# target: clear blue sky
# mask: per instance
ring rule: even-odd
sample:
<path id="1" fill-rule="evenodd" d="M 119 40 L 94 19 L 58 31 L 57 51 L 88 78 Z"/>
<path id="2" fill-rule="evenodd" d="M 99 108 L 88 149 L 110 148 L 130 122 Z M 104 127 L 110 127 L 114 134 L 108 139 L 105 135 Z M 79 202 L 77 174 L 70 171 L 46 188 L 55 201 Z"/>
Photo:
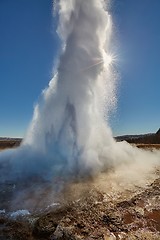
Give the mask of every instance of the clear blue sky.
<path id="1" fill-rule="evenodd" d="M 10 136 L 16 137 L 23 136 L 32 117 L 33 109 L 34 104 L 38 101 L 39 96 L 43 88 L 46 87 L 52 75 L 53 65 L 59 50 L 59 41 L 56 35 L 56 23 L 52 17 L 52 0 L 0 0 L 0 136 Z M 157 130 L 160 126 L 160 113 L 159 109 L 160 99 L 160 0 L 147 0 L 143 1 L 137 0 L 114 0 L 112 10 L 118 45 L 118 63 L 117 70 L 121 77 L 118 90 L 118 102 L 117 111 L 114 116 L 110 120 L 114 135 L 153 132 Z"/>

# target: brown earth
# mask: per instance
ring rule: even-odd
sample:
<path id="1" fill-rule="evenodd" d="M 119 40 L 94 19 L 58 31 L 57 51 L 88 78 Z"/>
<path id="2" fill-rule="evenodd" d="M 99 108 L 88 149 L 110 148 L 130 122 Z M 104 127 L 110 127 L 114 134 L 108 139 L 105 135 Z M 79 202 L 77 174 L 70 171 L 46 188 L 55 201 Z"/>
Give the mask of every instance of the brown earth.
<path id="1" fill-rule="evenodd" d="M 16 219 L 9 218 L 2 214 L 0 216 L 0 239 L 3 240 L 81 240 L 118 240 L 123 239 L 134 240 L 138 239 L 143 240 L 160 239 L 160 180 L 159 173 L 157 170 L 157 178 L 150 184 L 144 188 L 136 189 L 136 188 L 129 192 L 127 189 L 119 195 L 115 192 L 111 195 L 93 188 L 86 194 L 82 195 L 80 199 L 69 201 L 49 211 L 37 214 L 33 214 L 28 217 L 20 217 Z"/>
<path id="2" fill-rule="evenodd" d="M 0 139 L 0 151 L 5 149 L 14 148 L 19 146 L 22 140 L 20 139 L 7 139 L 3 140 L 5 139 Z"/>
<path id="3" fill-rule="evenodd" d="M 140 143 L 142 144 L 136 143 L 138 144 L 135 144 L 138 148 L 152 150 L 156 149 L 159 150 L 160 148 L 160 144 L 148 144 Z"/>

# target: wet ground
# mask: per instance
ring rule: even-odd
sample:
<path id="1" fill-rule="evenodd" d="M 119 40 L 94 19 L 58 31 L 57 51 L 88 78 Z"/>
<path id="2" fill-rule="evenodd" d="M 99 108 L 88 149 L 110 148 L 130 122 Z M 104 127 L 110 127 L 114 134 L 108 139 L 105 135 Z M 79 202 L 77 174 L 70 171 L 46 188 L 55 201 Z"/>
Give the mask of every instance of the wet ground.
<path id="1" fill-rule="evenodd" d="M 84 183 L 84 188 L 82 188 L 83 183 L 75 183 L 65 192 L 62 195 L 59 203 L 50 204 L 50 207 L 41 208 L 43 204 L 48 205 L 50 199 L 48 194 L 51 190 L 51 188 L 44 188 L 37 194 L 40 194 L 37 199 L 38 207 L 32 200 L 37 195 L 32 194 L 27 197 L 31 199 L 29 206 L 31 211 L 25 210 L 11 213 L 10 205 L 11 207 L 11 202 L 7 202 L 8 199 L 14 199 L 10 197 L 14 191 L 15 186 L 10 184 L 6 185 L 5 188 L 1 186 L 1 190 L 0 194 L 1 198 L 0 203 L 1 207 L 0 216 L 0 240 L 34 240 L 38 239 L 47 240 L 73 240 L 94 240 L 131 239 L 160 239 L 160 175 L 158 170 L 156 170 L 154 180 L 153 178 L 146 181 L 146 185 L 140 186 L 130 184 L 124 189 L 118 189 L 117 184 L 112 184 L 107 192 L 98 187 L 98 184 L 93 184 L 93 182 Z M 22 209 L 23 203 L 27 200 L 24 198 L 22 202 L 22 206 L 14 205 L 18 209 Z M 106 189 L 110 186 L 109 181 L 106 185 Z M 35 207 L 31 209 L 32 202 Z"/>
<path id="2" fill-rule="evenodd" d="M 26 181 L 10 182 L 1 183 L 0 188 L 0 240 L 92 240 L 118 240 L 122 239 L 135 240 L 140 239 L 151 240 L 160 240 L 160 171 L 158 167 L 143 178 L 135 179 L 130 180 L 123 172 L 111 170 L 107 173 L 103 173 L 95 178 L 81 181 L 74 181 L 66 186 L 61 178 L 57 179 L 51 182 L 45 182 L 41 179 L 36 177 Z"/>

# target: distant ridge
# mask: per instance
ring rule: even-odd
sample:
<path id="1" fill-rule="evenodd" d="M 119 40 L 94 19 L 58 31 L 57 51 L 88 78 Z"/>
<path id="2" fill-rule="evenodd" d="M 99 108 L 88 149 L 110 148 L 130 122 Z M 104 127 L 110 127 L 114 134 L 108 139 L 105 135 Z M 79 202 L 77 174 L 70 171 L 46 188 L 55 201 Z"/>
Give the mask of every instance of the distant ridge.
<path id="1" fill-rule="evenodd" d="M 125 135 L 117 136 L 114 138 L 118 141 L 121 141 L 134 140 L 144 137 L 152 136 L 156 134 L 154 133 L 147 133 L 149 134 L 145 134 L 131 135 Z"/>
<path id="2" fill-rule="evenodd" d="M 22 138 L 18 138 L 17 136 L 17 138 L 7 137 L 0 137 L 0 140 L 5 140 L 5 141 L 9 140 L 7 141 L 12 140 L 22 140 Z"/>
<path id="3" fill-rule="evenodd" d="M 159 130 L 155 133 L 159 135 L 160 133 L 160 127 Z"/>
<path id="4" fill-rule="evenodd" d="M 21 144 L 22 140 L 22 138 L 14 138 L 4 137 L 0 137 L 0 150 L 3 150 L 9 148 L 13 148 L 17 147 Z"/>
<path id="5" fill-rule="evenodd" d="M 138 135 L 127 135 L 119 136 L 115 137 L 116 141 L 126 141 L 130 143 L 135 143 L 135 144 L 139 143 L 146 144 L 160 144 L 160 127 L 159 130 L 155 133 L 142 134 Z"/>

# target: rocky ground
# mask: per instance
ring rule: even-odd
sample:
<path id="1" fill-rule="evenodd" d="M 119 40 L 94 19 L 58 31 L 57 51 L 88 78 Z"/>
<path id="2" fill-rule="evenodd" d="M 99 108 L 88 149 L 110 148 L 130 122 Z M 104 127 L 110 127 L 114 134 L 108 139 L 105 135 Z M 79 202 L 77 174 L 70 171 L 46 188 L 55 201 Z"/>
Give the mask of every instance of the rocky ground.
<path id="1" fill-rule="evenodd" d="M 160 179 L 156 179 L 150 186 L 129 198 L 123 198 L 126 200 L 120 201 L 117 199 L 111 199 L 104 193 L 100 192 L 97 190 L 93 190 L 86 196 L 80 200 L 69 205 L 61 209 L 42 215 L 36 222 L 34 226 L 33 232 L 37 239 L 70 239 L 79 239 L 92 240 L 96 239 L 100 240 L 115 239 L 160 239 L 160 208 L 159 210 L 160 202 L 160 191 L 159 187 L 160 183 Z"/>
<path id="2" fill-rule="evenodd" d="M 134 240 L 140 239 L 151 240 L 160 240 L 160 169 L 157 168 L 145 178 L 142 182 L 138 181 L 127 182 L 122 176 L 119 179 L 116 172 L 112 171 L 103 174 L 94 179 L 89 179 L 82 182 L 74 182 L 68 186 L 61 192 L 57 186 L 61 185 L 61 179 L 56 180 L 53 186 L 39 179 L 32 179 L 28 182 L 10 183 L 12 182 L 1 183 L 0 190 L 0 240 L 119 240 L 123 239 Z M 141 148 L 147 148 L 142 143 Z M 21 210 L 16 212 L 17 209 Z"/>
<path id="3" fill-rule="evenodd" d="M 145 185 L 141 186 L 130 184 L 123 189 L 118 187 L 112 181 L 112 185 L 106 183 L 107 192 L 92 182 L 88 181 L 82 191 L 82 183 L 73 184 L 63 195 L 63 199 L 57 204 L 52 204 L 51 208 L 46 208 L 42 211 L 34 211 L 30 214 L 24 210 L 21 215 L 13 213 L 9 215 L 1 208 L 0 217 L 0 240 L 83 240 L 106 240 L 127 239 L 131 240 L 138 239 L 153 239 L 157 240 L 160 239 L 160 172 L 156 170 L 154 178 L 153 177 L 147 180 Z M 10 184 L 4 189 L 1 185 L 1 199 L 0 203 L 2 207 L 7 209 L 7 200 L 15 187 Z M 39 198 L 45 198 L 45 191 Z M 63 200 L 67 198 L 67 202 Z"/>

